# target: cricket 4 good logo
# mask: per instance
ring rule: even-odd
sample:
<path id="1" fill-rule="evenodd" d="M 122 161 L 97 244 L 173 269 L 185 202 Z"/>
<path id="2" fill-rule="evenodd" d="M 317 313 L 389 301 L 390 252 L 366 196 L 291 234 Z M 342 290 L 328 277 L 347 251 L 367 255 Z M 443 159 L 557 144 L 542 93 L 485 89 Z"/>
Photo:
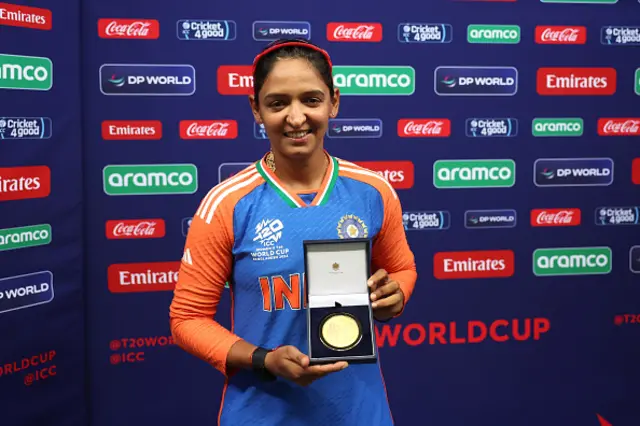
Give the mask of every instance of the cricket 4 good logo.
<path id="1" fill-rule="evenodd" d="M 333 71 L 333 77 L 334 85 L 340 89 L 341 95 L 376 95 L 405 96 L 412 95 L 415 90 L 415 71 L 413 67 L 409 66 L 384 66 L 334 66 Z"/>
<path id="2" fill-rule="evenodd" d="M 244 170 L 248 167 L 254 163 L 243 162 L 241 163 L 222 163 L 218 168 L 218 183 L 219 183 L 231 177 Z"/>
<path id="3" fill-rule="evenodd" d="M 451 134 L 451 123 L 449 119 L 441 118 L 420 118 L 416 119 L 399 119 L 397 125 L 398 136 L 403 137 L 419 138 L 434 137 L 449 137 Z"/>
<path id="4" fill-rule="evenodd" d="M 339 22 L 329 22 L 326 27 L 327 35 L 327 39 L 330 41 L 345 42 L 378 42 L 382 41 L 383 33 L 383 29 L 382 24 L 378 23 Z"/>
<path id="5" fill-rule="evenodd" d="M 468 118 L 465 123 L 465 133 L 467 137 L 515 137 L 518 133 L 518 120 L 514 118 Z"/>
<path id="6" fill-rule="evenodd" d="M 104 120 L 101 127 L 102 133 L 103 140 L 160 140 L 162 137 L 162 123 L 157 120 Z"/>
<path id="7" fill-rule="evenodd" d="M 608 247 L 568 247 L 564 248 L 542 248 L 538 249 L 533 252 L 533 271 L 536 276 L 590 275 L 607 274 L 611 272 L 612 266 L 612 250 Z"/>
<path id="8" fill-rule="evenodd" d="M 640 185 L 640 158 L 636 158 L 632 160 L 632 182 L 637 185 Z M 1 193 L 0 196 L 1 198 Z"/>
<path id="9" fill-rule="evenodd" d="M 204 20 L 193 19 L 189 20 L 177 20 L 177 38 L 180 40 L 215 40 L 232 41 L 236 39 L 237 31 L 237 26 L 235 21 L 231 20 Z"/>
<path id="10" fill-rule="evenodd" d="M 539 68 L 537 71 L 537 93 L 540 95 L 556 95 L 560 96 L 579 95 L 612 95 L 616 92 L 617 78 L 617 74 L 615 68 Z"/>
<path id="11" fill-rule="evenodd" d="M 194 94 L 196 89 L 195 70 L 192 65 L 156 64 L 103 64 L 99 70 L 101 92 L 105 95 L 118 96 L 189 96 Z"/>
<path id="12" fill-rule="evenodd" d="M 398 25 L 398 41 L 401 43 L 450 43 L 452 40 L 453 29 L 451 24 L 441 23 L 402 23 Z"/>
<path id="13" fill-rule="evenodd" d="M 48 224 L 41 224 L 23 227 L 0 229 L 0 251 L 12 250 L 40 246 L 50 244 L 52 240 L 52 235 L 51 226 Z"/>
<path id="14" fill-rule="evenodd" d="M 614 166 L 613 160 L 609 158 L 548 158 L 544 159 L 539 159 L 534 162 L 534 185 L 541 187 L 564 186 L 606 186 L 611 185 L 614 179 L 614 174 L 613 170 Z"/>
<path id="15" fill-rule="evenodd" d="M 449 229 L 451 220 L 450 219 L 450 211 L 406 211 L 402 213 L 403 224 L 405 231 L 418 230 L 444 230 Z"/>
<path id="16" fill-rule="evenodd" d="M 106 223 L 106 235 L 107 239 L 141 239 L 160 238 L 164 237 L 166 231 L 164 219 L 133 219 L 131 220 L 108 220 Z"/>
<path id="17" fill-rule="evenodd" d="M 500 210 L 467 210 L 465 213 L 465 228 L 471 229 L 512 228 L 516 226 L 517 222 L 517 212 L 513 209 L 504 209 Z"/>
<path id="18" fill-rule="evenodd" d="M 48 166 L 29 166 L 27 167 L 20 167 L 0 168 L 0 201 L 17 200 L 49 197 L 51 185 L 51 172 Z"/>
<path id="19" fill-rule="evenodd" d="M 640 207 L 636 206 L 632 206 L 630 207 L 599 207 L 595 209 L 595 224 L 600 226 L 635 225 L 640 224 Z"/>
<path id="20" fill-rule="evenodd" d="M 252 67 L 247 65 L 223 65 L 218 67 L 217 72 L 217 85 L 218 93 L 222 95 L 248 95 L 253 94 L 253 84 Z"/>
<path id="21" fill-rule="evenodd" d="M 601 136 L 640 136 L 640 118 L 600 118 L 598 121 L 598 134 Z"/>
<path id="22" fill-rule="evenodd" d="M 383 125 L 382 120 L 376 118 L 372 119 L 330 119 L 327 134 L 328 138 L 378 138 L 382 137 L 383 131 Z"/>
<path id="23" fill-rule="evenodd" d="M 607 26 L 601 28 L 601 44 L 606 45 L 614 45 L 619 46 L 623 45 L 634 46 L 640 45 L 640 26 Z"/>
<path id="24" fill-rule="evenodd" d="M 181 139 L 235 139 L 238 135 L 238 125 L 236 120 L 182 120 L 180 123 L 180 135 Z"/>
<path id="25" fill-rule="evenodd" d="M 535 27 L 535 42 L 538 44 L 585 44 L 587 39 L 587 28 L 584 26 L 544 26 L 540 25 Z"/>
<path id="26" fill-rule="evenodd" d="M 35 91 L 47 91 L 51 89 L 53 84 L 53 65 L 50 59 L 45 57 L 26 56 L 14 55 L 0 54 L 0 89 L 34 90 Z"/>
<path id="27" fill-rule="evenodd" d="M 532 135 L 535 137 L 578 137 L 583 135 L 584 124 L 582 118 L 534 118 L 532 122 Z"/>
<path id="28" fill-rule="evenodd" d="M 253 38 L 257 41 L 270 41 L 285 38 L 296 38 L 309 40 L 311 35 L 311 26 L 309 22 L 303 21 L 255 21 L 253 24 Z"/>
<path id="29" fill-rule="evenodd" d="M 452 279 L 487 278 L 510 277 L 514 274 L 515 262 L 514 252 L 510 250 L 489 250 L 485 251 L 470 251 L 448 252 L 439 252 L 434 255 L 434 277 L 438 279 Z"/>
<path id="30" fill-rule="evenodd" d="M 581 210 L 578 208 L 557 208 L 553 209 L 532 209 L 530 215 L 531 227 L 546 227 L 569 226 L 578 226 L 581 222 Z"/>
<path id="31" fill-rule="evenodd" d="M 268 139 L 268 136 L 264 127 L 264 124 L 259 124 L 255 122 L 253 122 L 254 136 L 255 139 L 259 139 L 264 140 Z M 330 125 L 327 135 L 330 138 L 334 137 L 332 133 L 333 128 Z"/>
<path id="32" fill-rule="evenodd" d="M 516 68 L 512 67 L 482 66 L 440 66 L 435 69 L 434 74 L 434 90 L 437 95 L 442 96 L 512 96 L 516 94 L 518 89 L 518 72 Z"/>
<path id="33" fill-rule="evenodd" d="M 0 3 L 0 25 L 4 25 L 18 27 L 22 27 L 40 30 L 51 30 L 52 26 L 52 12 L 48 9 L 25 6 L 6 3 Z"/>
<path id="34" fill-rule="evenodd" d="M 52 129 L 52 120 L 48 117 L 0 117 L 0 139 L 48 139 L 51 137 Z"/>
<path id="35" fill-rule="evenodd" d="M 191 217 L 187 217 L 182 219 L 182 234 L 185 238 L 188 234 L 192 221 L 193 218 Z"/>
<path id="36" fill-rule="evenodd" d="M 370 170 L 376 173 L 387 180 L 394 189 L 409 189 L 413 187 L 414 181 L 414 164 L 410 161 L 354 161 L 355 164 Z"/>
<path id="37" fill-rule="evenodd" d="M 109 39 L 158 39 L 160 32 L 159 22 L 154 19 L 121 19 L 103 18 L 98 20 L 98 34 L 100 38 Z"/>
<path id="38" fill-rule="evenodd" d="M 521 37 L 521 33 L 519 25 L 484 25 L 472 24 L 467 27 L 467 42 L 472 43 L 507 44 L 519 44 Z"/>
<path id="39" fill-rule="evenodd" d="M 145 164 L 143 165 L 108 165 L 103 170 L 103 188 L 106 194 L 111 196 L 128 195 L 159 195 L 182 194 L 194 194 L 198 188 L 198 178 L 197 167 L 192 164 Z"/>
<path id="40" fill-rule="evenodd" d="M 436 188 L 443 189 L 468 188 L 484 188 L 511 187 L 515 184 L 516 176 L 516 165 L 514 161 L 510 159 L 490 159 L 486 160 L 439 160 L 433 163 L 433 183 Z"/>
<path id="41" fill-rule="evenodd" d="M 51 302 L 54 298 L 53 279 L 53 274 L 49 271 L 40 271 L 38 272 L 3 278 L 0 278 L 0 314 L 16 310 L 33 307 Z"/>
<path id="42" fill-rule="evenodd" d="M 181 262 L 177 261 L 170 262 L 131 263 L 123 264 L 113 264 L 108 267 L 108 288 L 111 293 L 130 293 L 164 291 L 173 291 L 178 280 L 178 276 L 180 268 Z"/>

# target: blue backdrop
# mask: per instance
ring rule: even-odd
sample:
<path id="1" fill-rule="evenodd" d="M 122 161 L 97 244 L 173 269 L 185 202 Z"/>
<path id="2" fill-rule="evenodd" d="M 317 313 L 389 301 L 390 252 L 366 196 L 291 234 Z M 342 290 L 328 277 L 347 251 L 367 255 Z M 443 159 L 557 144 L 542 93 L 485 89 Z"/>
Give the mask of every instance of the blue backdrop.
<path id="1" fill-rule="evenodd" d="M 640 375 L 637 359 L 640 328 L 639 250 L 640 140 L 639 2 L 629 0 L 537 1 L 324 2 L 315 6 L 287 0 L 248 6 L 235 3 L 69 0 L 0 3 L 0 331 L 0 403 L 3 425 L 216 425 L 223 381 L 217 372 L 172 344 L 167 313 L 190 218 L 209 189 L 267 151 L 269 143 L 254 124 L 246 95 L 250 89 L 248 64 L 267 42 L 288 33 L 310 39 L 329 51 L 336 66 L 335 79 L 343 94 L 339 118 L 331 123 L 325 146 L 331 154 L 362 164 L 384 175 L 397 189 L 404 207 L 408 239 L 416 257 L 419 276 L 413 298 L 402 317 L 376 329 L 383 370 L 396 425 L 487 426 L 636 425 L 640 411 L 633 385 Z M 226 293 L 217 320 L 229 326 L 229 297 Z"/>

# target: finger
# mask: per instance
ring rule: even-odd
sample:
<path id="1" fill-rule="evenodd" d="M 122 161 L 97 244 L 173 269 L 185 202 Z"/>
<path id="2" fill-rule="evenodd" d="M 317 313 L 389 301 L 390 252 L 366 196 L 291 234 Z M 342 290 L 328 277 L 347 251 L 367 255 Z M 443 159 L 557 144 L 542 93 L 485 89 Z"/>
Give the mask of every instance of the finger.
<path id="1" fill-rule="evenodd" d="M 301 367 L 306 368 L 309 364 L 309 358 L 295 347 L 293 346 L 289 346 L 287 352 L 287 357 L 292 361 Z"/>
<path id="2" fill-rule="evenodd" d="M 371 300 L 374 301 L 378 299 L 381 299 L 388 295 L 395 293 L 399 288 L 399 284 L 395 281 L 392 280 L 381 286 L 376 289 L 376 291 L 371 294 Z"/>
<path id="3" fill-rule="evenodd" d="M 398 304 L 402 302 L 402 296 L 397 291 L 396 293 L 372 303 L 372 308 L 375 309 L 386 308 Z"/>
<path id="4" fill-rule="evenodd" d="M 388 275 L 385 269 L 379 269 L 370 277 L 367 284 L 373 290 L 375 290 L 377 286 L 383 283 L 388 279 Z"/>
<path id="5" fill-rule="evenodd" d="M 344 362 L 331 363 L 333 364 L 316 365 L 306 368 L 305 374 L 314 375 L 325 375 L 334 372 L 340 371 L 344 369 L 348 366 L 348 363 L 343 361 Z"/>

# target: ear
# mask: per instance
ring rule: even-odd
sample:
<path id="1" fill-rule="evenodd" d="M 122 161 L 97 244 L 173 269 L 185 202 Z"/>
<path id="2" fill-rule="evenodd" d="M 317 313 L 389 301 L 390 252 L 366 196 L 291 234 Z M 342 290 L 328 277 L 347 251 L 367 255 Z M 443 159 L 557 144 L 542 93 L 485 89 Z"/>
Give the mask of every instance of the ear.
<path id="1" fill-rule="evenodd" d="M 253 95 L 249 95 L 249 101 L 252 112 L 255 120 L 257 124 L 262 124 L 262 119 L 259 112 L 259 107 L 257 103 L 256 104 L 255 96 Z"/>
<path id="2" fill-rule="evenodd" d="M 334 96 L 331 101 L 332 106 L 331 104 L 330 117 L 334 118 L 338 115 L 340 102 L 340 94 L 339 89 L 335 88 L 334 91 Z"/>

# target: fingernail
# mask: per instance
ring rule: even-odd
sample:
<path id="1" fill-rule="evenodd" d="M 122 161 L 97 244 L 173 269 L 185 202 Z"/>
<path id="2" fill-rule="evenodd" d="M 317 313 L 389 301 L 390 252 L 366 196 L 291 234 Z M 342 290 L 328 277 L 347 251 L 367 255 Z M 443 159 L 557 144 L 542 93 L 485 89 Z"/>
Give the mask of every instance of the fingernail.
<path id="1" fill-rule="evenodd" d="M 367 282 L 368 286 L 370 286 L 374 283 L 370 280 Z"/>
<path id="2" fill-rule="evenodd" d="M 372 306 L 374 309 L 377 305 L 378 304 L 374 302 L 373 304 L 372 302 Z"/>
<path id="3" fill-rule="evenodd" d="M 374 293 L 371 294 L 371 299 L 372 301 L 376 299 L 376 294 Z"/>

